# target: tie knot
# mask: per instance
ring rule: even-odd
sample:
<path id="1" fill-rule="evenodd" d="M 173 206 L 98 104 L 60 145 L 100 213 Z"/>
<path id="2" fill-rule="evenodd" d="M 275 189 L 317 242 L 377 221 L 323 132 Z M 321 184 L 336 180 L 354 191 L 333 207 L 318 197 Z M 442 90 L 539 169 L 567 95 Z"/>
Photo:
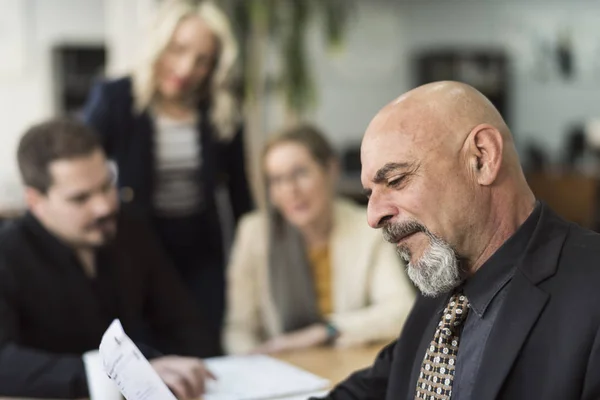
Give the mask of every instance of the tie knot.
<path id="1" fill-rule="evenodd" d="M 469 303 L 467 298 L 462 292 L 458 292 L 451 297 L 443 313 L 442 320 L 440 321 L 440 325 L 442 333 L 448 336 L 462 325 L 466 319 L 469 308 Z"/>

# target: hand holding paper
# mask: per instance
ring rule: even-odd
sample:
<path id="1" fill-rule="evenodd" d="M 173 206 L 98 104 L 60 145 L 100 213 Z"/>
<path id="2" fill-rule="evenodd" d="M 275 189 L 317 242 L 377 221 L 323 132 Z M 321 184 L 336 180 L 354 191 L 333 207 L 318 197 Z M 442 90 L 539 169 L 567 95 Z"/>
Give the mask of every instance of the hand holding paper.
<path id="1" fill-rule="evenodd" d="M 137 347 L 125 333 L 119 321 L 115 320 L 104 334 L 100 347 L 100 353 L 103 360 L 104 370 L 116 384 L 123 395 L 128 400 L 177 400 L 151 365 L 141 353 Z"/>
<path id="2" fill-rule="evenodd" d="M 194 399 L 200 397 L 205 391 L 205 383 L 207 379 L 217 379 L 205 367 L 200 359 L 189 357 L 167 356 L 150 361 L 150 363 L 162 380 L 174 393 L 180 399 Z"/>

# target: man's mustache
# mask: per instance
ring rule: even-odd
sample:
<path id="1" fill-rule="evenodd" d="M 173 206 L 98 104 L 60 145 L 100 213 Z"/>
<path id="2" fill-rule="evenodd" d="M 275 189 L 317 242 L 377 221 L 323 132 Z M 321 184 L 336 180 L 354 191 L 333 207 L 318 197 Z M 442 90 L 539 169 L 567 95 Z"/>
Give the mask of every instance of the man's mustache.
<path id="1" fill-rule="evenodd" d="M 403 238 L 415 233 L 422 232 L 426 233 L 428 232 L 427 228 L 423 225 L 415 221 L 406 221 L 408 222 L 394 223 L 386 223 L 382 229 L 384 239 L 389 242 L 395 244 L 399 242 Z"/>
<path id="2" fill-rule="evenodd" d="M 116 222 L 117 217 L 117 213 L 116 212 L 98 218 L 96 219 L 86 227 L 86 230 L 92 230 L 101 229 L 109 223 L 113 223 Z"/>

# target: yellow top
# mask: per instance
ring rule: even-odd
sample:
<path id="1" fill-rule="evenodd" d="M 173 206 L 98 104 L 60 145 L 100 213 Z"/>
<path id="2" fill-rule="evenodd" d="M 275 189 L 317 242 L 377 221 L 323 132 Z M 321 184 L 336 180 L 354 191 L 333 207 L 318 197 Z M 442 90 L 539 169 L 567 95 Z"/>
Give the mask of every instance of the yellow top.
<path id="1" fill-rule="evenodd" d="M 318 248 L 309 250 L 308 255 L 315 287 L 317 298 L 317 303 L 322 316 L 327 316 L 333 312 L 332 289 L 332 278 L 330 256 L 328 246 Z"/>

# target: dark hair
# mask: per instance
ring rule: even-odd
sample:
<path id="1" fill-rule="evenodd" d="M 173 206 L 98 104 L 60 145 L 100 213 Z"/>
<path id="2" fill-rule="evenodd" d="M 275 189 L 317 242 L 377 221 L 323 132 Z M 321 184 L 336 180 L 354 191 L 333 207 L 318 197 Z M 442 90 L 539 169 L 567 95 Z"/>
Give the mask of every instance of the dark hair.
<path id="1" fill-rule="evenodd" d="M 25 185 L 36 189 L 45 194 L 52 184 L 52 177 L 49 170 L 49 166 L 53 161 L 76 158 L 86 156 L 101 148 L 101 144 L 96 134 L 83 123 L 75 119 L 67 118 L 56 118 L 33 126 L 26 131 L 19 143 L 17 153 L 17 160 L 22 180 Z"/>
<path id="2" fill-rule="evenodd" d="M 271 149 L 282 143 L 293 142 L 300 144 L 307 148 L 314 160 L 324 167 L 327 167 L 336 156 L 332 146 L 323 133 L 317 128 L 309 124 L 301 124 L 283 131 L 268 141 L 263 152 L 263 160 Z"/>

